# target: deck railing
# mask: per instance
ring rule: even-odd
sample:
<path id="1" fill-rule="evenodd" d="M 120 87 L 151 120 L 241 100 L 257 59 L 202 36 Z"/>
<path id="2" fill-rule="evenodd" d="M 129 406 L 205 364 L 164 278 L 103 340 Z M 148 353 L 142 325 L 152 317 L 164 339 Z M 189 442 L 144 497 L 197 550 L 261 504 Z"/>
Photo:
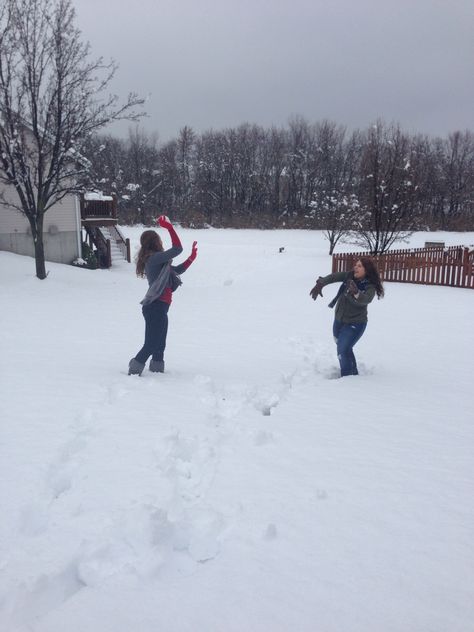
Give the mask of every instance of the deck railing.
<path id="1" fill-rule="evenodd" d="M 117 220 L 117 199 L 115 195 L 112 195 L 110 200 L 85 199 L 82 195 L 80 200 L 81 216 L 81 220 L 94 219 L 99 219 L 108 218 Z"/>

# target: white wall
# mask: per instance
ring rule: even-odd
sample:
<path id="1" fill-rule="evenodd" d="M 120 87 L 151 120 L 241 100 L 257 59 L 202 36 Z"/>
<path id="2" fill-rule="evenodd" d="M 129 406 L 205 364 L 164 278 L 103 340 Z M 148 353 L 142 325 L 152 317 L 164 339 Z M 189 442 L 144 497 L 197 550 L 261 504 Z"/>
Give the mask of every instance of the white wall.
<path id="1" fill-rule="evenodd" d="M 45 254 L 47 260 L 65 263 L 69 263 L 80 255 L 79 249 L 78 228 L 76 216 L 75 195 L 68 195 L 59 203 L 50 208 L 44 215 L 44 234 Z M 0 249 L 26 255 L 34 256 L 34 249 L 30 226 L 26 217 L 20 212 L 0 204 Z M 18 199 L 16 191 L 11 187 L 0 184 L 5 195 L 10 200 Z"/>
<path id="2" fill-rule="evenodd" d="M 51 226 L 56 227 L 59 232 L 63 232 L 76 231 L 76 221 L 75 196 L 69 195 L 59 203 L 55 205 L 47 211 L 44 217 L 44 233 L 49 232 Z M 0 204 L 0 234 L 21 233 L 29 233 L 29 223 L 25 216 L 18 211 L 12 209 Z M 11 187 L 2 188 L 6 198 L 13 201 L 18 199 L 16 191 Z M 0 184 L 0 187 L 5 186 Z"/>

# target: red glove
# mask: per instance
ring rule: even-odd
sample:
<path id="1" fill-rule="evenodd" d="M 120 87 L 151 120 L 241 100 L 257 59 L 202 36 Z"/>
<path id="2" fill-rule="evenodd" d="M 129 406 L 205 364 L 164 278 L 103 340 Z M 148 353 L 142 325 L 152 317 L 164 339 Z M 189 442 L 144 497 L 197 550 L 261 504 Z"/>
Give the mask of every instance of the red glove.
<path id="1" fill-rule="evenodd" d="M 168 218 L 164 215 L 161 215 L 157 220 L 157 224 L 162 227 L 168 230 L 173 227 L 172 226 L 172 225 Z"/>
<path id="2" fill-rule="evenodd" d="M 192 245 L 192 250 L 191 254 L 189 258 L 192 262 L 193 261 L 196 259 L 198 251 L 197 248 L 197 241 L 194 241 Z"/>

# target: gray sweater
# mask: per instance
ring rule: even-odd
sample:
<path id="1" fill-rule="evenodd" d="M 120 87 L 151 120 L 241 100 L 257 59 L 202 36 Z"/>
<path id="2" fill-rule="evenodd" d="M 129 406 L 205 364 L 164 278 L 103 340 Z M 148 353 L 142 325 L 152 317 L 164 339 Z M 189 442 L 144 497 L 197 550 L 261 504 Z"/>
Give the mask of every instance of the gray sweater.
<path id="1" fill-rule="evenodd" d="M 174 257 L 180 254 L 184 249 L 180 246 L 171 246 L 173 247 L 165 251 L 155 253 L 149 257 L 145 265 L 145 272 L 149 285 L 148 291 L 140 304 L 147 305 L 153 302 L 159 298 L 170 284 L 170 275 L 174 273 L 178 274 L 186 268 L 180 269 L 184 266 L 171 266 L 171 262 Z"/>
<path id="2" fill-rule="evenodd" d="M 171 248 L 165 251 L 157 252 L 150 256 L 146 262 L 145 267 L 145 273 L 150 286 L 155 281 L 162 270 L 163 266 L 169 262 L 175 257 L 181 254 L 183 250 L 182 246 L 172 246 Z"/>

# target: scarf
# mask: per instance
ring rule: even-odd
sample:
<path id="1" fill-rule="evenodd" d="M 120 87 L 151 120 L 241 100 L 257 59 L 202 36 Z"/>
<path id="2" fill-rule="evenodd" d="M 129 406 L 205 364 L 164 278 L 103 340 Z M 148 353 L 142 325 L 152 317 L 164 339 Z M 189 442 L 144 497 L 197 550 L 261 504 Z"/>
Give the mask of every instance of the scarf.
<path id="1" fill-rule="evenodd" d="M 170 287 L 173 293 L 182 283 L 182 282 L 178 274 L 173 269 L 170 262 L 163 265 L 161 270 L 154 282 L 150 285 L 144 298 L 140 302 L 143 306 L 148 305 L 158 299 L 163 293 L 167 287 Z"/>

